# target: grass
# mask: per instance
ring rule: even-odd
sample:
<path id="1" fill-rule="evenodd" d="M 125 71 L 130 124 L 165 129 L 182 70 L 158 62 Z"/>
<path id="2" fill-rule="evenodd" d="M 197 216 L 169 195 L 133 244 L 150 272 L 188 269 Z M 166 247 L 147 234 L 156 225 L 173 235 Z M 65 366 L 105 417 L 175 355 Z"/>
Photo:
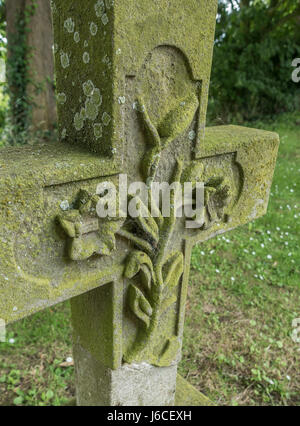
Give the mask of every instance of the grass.
<path id="1" fill-rule="evenodd" d="M 281 144 L 268 215 L 261 219 L 230 233 L 195 247 L 193 253 L 182 361 L 179 372 L 211 399 L 221 405 L 300 405 L 300 346 L 292 340 L 292 321 L 300 316 L 300 252 L 299 248 L 300 220 L 300 117 L 295 115 L 285 115 L 276 119 L 274 123 L 255 123 L 255 126 L 278 131 L 281 137 Z M 74 396 L 74 368 L 67 358 L 71 356 L 71 338 L 69 305 L 65 303 L 26 319 L 8 327 L 8 342 L 0 344 L 0 405 L 63 405 Z"/>

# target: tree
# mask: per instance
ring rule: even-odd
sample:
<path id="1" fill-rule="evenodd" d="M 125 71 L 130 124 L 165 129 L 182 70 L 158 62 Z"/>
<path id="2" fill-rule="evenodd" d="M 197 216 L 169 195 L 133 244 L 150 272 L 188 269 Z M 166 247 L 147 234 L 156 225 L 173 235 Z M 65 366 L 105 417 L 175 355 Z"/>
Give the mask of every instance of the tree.
<path id="1" fill-rule="evenodd" d="M 53 45 L 53 39 L 50 0 L 7 0 L 6 5 L 7 37 L 8 43 L 7 75 L 11 100 L 11 112 L 13 124 L 17 132 L 27 132 L 31 130 L 51 130 L 56 122 L 56 108 L 53 78 L 54 74 Z"/>
<path id="2" fill-rule="evenodd" d="M 231 120 L 233 116 L 248 120 L 259 118 L 262 115 L 271 115 L 285 111 L 292 111 L 299 107 L 300 102 L 299 87 L 292 82 L 292 60 L 300 55 L 300 34 L 299 30 L 300 10 L 300 3 L 293 0 L 225 0 L 219 1 L 219 5 L 212 77 L 210 104 L 210 118 L 220 117 L 224 121 Z"/>

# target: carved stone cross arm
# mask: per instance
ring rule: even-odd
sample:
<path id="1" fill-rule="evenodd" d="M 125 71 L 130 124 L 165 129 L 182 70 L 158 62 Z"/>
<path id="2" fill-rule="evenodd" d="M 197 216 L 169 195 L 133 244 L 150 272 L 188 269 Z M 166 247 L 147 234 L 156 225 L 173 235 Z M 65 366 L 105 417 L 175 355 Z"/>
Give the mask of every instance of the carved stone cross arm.
<path id="1" fill-rule="evenodd" d="M 175 397 L 177 366 L 180 359 L 191 250 L 192 246 L 257 218 L 266 212 L 279 141 L 275 133 L 233 126 L 223 126 L 205 129 L 205 121 L 217 1 L 191 0 L 132 1 L 90 0 L 83 2 L 55 0 L 53 6 L 60 143 L 18 149 L 13 148 L 0 151 L 0 221 L 0 317 L 7 322 L 15 321 L 59 302 L 71 299 L 78 405 L 173 405 Z M 186 218 L 175 216 L 176 189 L 170 191 L 170 215 L 163 215 L 161 203 L 153 202 L 152 183 L 203 184 L 204 202 L 197 214 L 197 228 L 186 227 Z M 133 201 L 119 178 L 125 174 L 129 183 L 140 182 L 147 184 L 149 204 L 137 201 L 141 211 L 152 214 L 131 217 L 119 205 L 116 217 L 99 218 L 98 207 L 103 200 L 99 185 L 114 185 L 116 200 Z M 180 404 L 178 388 L 176 403 Z"/>

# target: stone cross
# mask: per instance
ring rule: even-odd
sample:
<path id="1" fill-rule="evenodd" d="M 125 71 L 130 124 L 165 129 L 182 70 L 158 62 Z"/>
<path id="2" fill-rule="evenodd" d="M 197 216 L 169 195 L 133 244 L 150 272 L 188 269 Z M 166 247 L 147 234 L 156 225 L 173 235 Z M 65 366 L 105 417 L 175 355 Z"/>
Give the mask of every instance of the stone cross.
<path id="1" fill-rule="evenodd" d="M 67 299 L 71 300 L 78 405 L 173 405 L 175 400 L 177 368 L 180 358 L 192 245 L 226 232 L 255 219 L 266 213 L 279 140 L 275 133 L 233 126 L 205 127 L 217 5 L 217 0 L 52 0 L 55 41 L 57 92 L 60 143 L 5 149 L 0 151 L 0 292 L 0 318 L 8 324 Z M 119 186 L 119 176 L 126 174 L 130 182 L 143 182 L 149 186 L 154 182 L 202 182 L 204 186 L 204 203 L 197 217 L 199 226 L 194 229 L 186 228 L 184 218 L 177 218 L 174 213 L 175 190 L 170 190 L 171 210 L 169 217 L 164 217 L 158 203 L 152 216 L 125 217 L 119 213 L 117 217 L 99 218 L 96 208 L 102 196 L 96 189 L 104 182 L 114 183 L 119 195 L 124 195 L 125 189 Z M 139 200 L 139 206 L 148 212 L 150 207 Z"/>

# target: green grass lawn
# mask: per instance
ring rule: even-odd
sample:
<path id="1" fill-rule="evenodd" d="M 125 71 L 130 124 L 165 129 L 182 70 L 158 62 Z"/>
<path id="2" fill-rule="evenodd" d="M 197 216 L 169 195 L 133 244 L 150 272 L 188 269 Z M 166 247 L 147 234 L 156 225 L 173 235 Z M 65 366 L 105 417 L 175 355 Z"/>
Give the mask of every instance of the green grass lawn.
<path id="1" fill-rule="evenodd" d="M 256 127 L 278 131 L 281 137 L 281 144 L 268 215 L 261 219 L 230 233 L 195 247 L 193 254 L 182 363 L 179 372 L 216 403 L 222 405 L 300 405 L 300 345 L 292 340 L 292 321 L 300 316 L 300 252 L 299 248 L 300 228 L 300 115 L 283 115 L 272 124 L 256 122 Z M 74 368 L 67 358 L 72 356 L 69 305 L 62 304 L 8 327 L 8 343 L 0 343 L 0 405 L 10 404 L 21 405 L 62 405 L 74 396 Z"/>

